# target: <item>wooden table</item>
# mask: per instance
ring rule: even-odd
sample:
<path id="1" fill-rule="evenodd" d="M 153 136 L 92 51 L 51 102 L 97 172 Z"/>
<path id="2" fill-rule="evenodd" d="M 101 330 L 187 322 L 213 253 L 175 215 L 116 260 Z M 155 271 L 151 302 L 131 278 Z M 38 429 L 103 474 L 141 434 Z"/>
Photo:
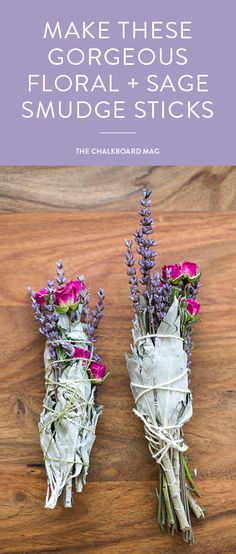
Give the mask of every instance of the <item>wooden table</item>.
<path id="1" fill-rule="evenodd" d="M 144 187 L 151 187 L 153 204 L 159 211 L 209 211 L 236 210 L 236 166 L 170 166 L 99 166 L 59 167 L 9 167 L 0 167 L 0 205 L 1 211 L 11 212 L 54 211 L 76 210 L 123 211 L 127 209 L 136 210 L 137 203 Z"/>
<path id="2" fill-rule="evenodd" d="M 155 520 L 157 468 L 149 454 L 141 423 L 132 413 L 133 402 L 123 355 L 129 349 L 132 312 L 128 297 L 128 287 L 123 260 L 124 250 L 123 239 L 129 237 L 137 222 L 135 211 L 104 210 L 99 212 L 85 211 L 5 214 L 0 217 L 1 255 L 1 278 L 0 301 L 2 369 L 1 373 L 0 440 L 1 497 L 0 506 L 0 551 L 4 554 L 74 554 L 80 553 L 133 554 L 180 554 L 189 552 L 191 547 L 183 543 L 180 535 L 174 538 L 160 532 Z M 191 550 L 196 554 L 236 554 L 234 505 L 235 495 L 235 404 L 233 404 L 236 361 L 236 218 L 235 212 L 161 212 L 158 217 L 155 206 L 156 233 L 159 243 L 158 264 L 186 259 L 196 260 L 203 270 L 203 286 L 201 291 L 202 317 L 196 328 L 191 383 L 194 400 L 194 416 L 185 429 L 191 468 L 198 468 L 198 486 L 203 495 L 202 502 L 208 509 L 206 521 L 194 523 L 196 545 Z M 96 288 L 103 285 L 106 290 L 106 310 L 100 329 L 99 351 L 112 376 L 99 391 L 99 400 L 104 406 L 104 413 L 99 422 L 96 442 L 92 452 L 88 482 L 82 494 L 75 494 L 73 510 L 64 510 L 60 504 L 54 512 L 44 510 L 46 481 L 38 437 L 37 423 L 44 395 L 43 350 L 44 340 L 38 331 L 38 323 L 34 321 L 26 289 L 29 284 L 37 290 L 43 286 L 47 278 L 54 275 L 55 262 L 60 256 L 64 259 L 69 279 L 79 272 L 84 274 L 94 300 Z"/>

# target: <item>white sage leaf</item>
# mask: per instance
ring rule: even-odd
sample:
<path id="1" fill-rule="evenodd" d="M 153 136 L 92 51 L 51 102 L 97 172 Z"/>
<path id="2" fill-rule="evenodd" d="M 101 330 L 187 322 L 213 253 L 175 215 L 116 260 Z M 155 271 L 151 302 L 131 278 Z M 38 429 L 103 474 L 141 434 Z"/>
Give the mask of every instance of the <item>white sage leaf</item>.
<path id="1" fill-rule="evenodd" d="M 187 356 L 180 335 L 180 318 L 178 314 L 178 300 L 175 298 L 169 310 L 157 330 L 156 337 L 152 339 L 145 336 L 141 333 L 138 317 L 134 320 L 133 330 L 134 346 L 131 355 L 127 356 L 127 366 L 131 381 L 131 387 L 138 411 L 144 416 L 148 416 L 153 421 L 164 427 L 169 426 L 182 425 L 191 418 L 192 412 L 192 403 L 191 396 L 188 385 Z"/>
<path id="2" fill-rule="evenodd" d="M 48 490 L 45 507 L 53 509 L 56 505 L 59 497 L 64 492 L 64 505 L 69 508 L 72 504 L 72 479 L 75 479 L 77 491 L 81 491 L 85 483 L 89 465 L 90 452 L 96 437 L 96 427 L 98 418 L 102 411 L 102 407 L 95 404 L 94 395 L 96 389 L 92 386 L 85 368 L 81 360 L 74 362 L 63 370 L 61 376 L 58 380 L 58 385 L 54 378 L 54 370 L 49 355 L 48 344 L 46 344 L 44 356 L 45 364 L 46 392 L 44 403 L 44 408 L 41 414 L 39 425 L 41 447 L 44 455 L 46 472 L 48 479 Z M 52 399 L 56 396 L 56 404 Z"/>

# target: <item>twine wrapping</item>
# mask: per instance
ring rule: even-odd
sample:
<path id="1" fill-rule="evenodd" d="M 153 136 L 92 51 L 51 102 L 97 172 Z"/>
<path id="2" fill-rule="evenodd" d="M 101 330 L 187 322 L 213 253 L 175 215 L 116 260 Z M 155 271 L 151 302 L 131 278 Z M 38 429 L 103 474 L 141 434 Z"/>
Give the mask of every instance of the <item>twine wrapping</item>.
<path id="1" fill-rule="evenodd" d="M 94 399 L 95 389 L 92 385 L 87 372 L 88 359 L 84 367 L 82 359 L 74 360 L 70 358 L 71 364 L 65 368 L 57 381 L 54 377 L 54 364 L 50 359 L 47 344 L 45 350 L 45 377 L 46 393 L 39 424 L 40 442 L 43 453 L 48 481 L 48 486 L 45 507 L 53 509 L 56 505 L 59 497 L 63 492 L 65 507 L 72 507 L 72 480 L 75 480 L 76 491 L 81 492 L 88 473 L 90 452 L 96 437 L 96 427 L 98 418 L 102 411 L 102 407 L 96 405 Z M 62 363 L 67 360 L 56 360 L 57 363 Z M 56 397 L 56 403 L 51 400 Z"/>
<path id="2" fill-rule="evenodd" d="M 183 346 L 184 342 L 180 334 L 180 319 L 178 313 L 178 300 L 175 298 L 169 310 L 163 319 L 156 333 L 144 335 L 141 329 L 138 317 L 134 320 L 133 333 L 134 344 L 131 354 L 127 356 L 127 366 L 130 377 L 132 391 L 136 406 L 134 413 L 142 420 L 150 453 L 155 460 L 163 469 L 168 487 L 180 526 L 183 531 L 190 530 L 189 522 L 181 498 L 178 473 L 172 461 L 187 450 L 182 435 L 182 428 L 185 422 L 191 418 L 192 412 L 192 406 L 191 393 L 188 386 L 188 377 L 187 356 Z"/>

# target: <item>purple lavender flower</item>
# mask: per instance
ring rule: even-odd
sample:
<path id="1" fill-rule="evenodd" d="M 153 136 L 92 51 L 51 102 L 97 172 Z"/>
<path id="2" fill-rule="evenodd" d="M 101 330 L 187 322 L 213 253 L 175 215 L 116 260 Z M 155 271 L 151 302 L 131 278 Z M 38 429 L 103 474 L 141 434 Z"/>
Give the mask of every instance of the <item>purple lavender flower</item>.
<path id="1" fill-rule="evenodd" d="M 82 313 L 84 317 L 84 322 L 88 325 L 90 325 L 91 321 L 91 314 L 89 302 L 90 298 L 88 292 L 87 288 L 83 289 L 83 304 Z"/>
<path id="2" fill-rule="evenodd" d="M 54 340 L 59 339 L 59 335 L 56 324 L 58 319 L 57 315 L 54 311 L 54 309 L 52 305 L 48 303 L 43 307 L 37 302 L 35 292 L 31 290 L 32 307 L 35 313 L 35 319 L 39 320 L 41 324 L 39 331 L 46 337 L 49 342 L 49 348 L 50 356 L 52 360 L 56 360 L 57 357 L 56 352 L 56 347 L 52 344 Z M 47 289 L 51 296 L 52 290 L 54 283 L 49 281 Z"/>
<path id="3" fill-rule="evenodd" d="M 135 266 L 135 261 L 133 253 L 132 244 L 133 244 L 132 240 L 125 240 L 125 245 L 126 243 L 127 250 L 125 254 L 127 267 L 127 275 L 129 276 L 130 292 L 130 298 L 132 301 L 135 312 L 139 312 L 140 302 L 140 295 L 137 276 Z"/>
<path id="4" fill-rule="evenodd" d="M 149 236 L 153 233 L 153 220 L 151 216 L 151 190 L 144 189 L 143 197 L 140 202 L 141 206 L 139 213 L 141 217 L 140 222 L 140 227 L 134 232 L 135 240 L 137 245 L 136 250 L 139 255 L 138 263 L 140 267 L 141 279 L 138 279 L 135 267 L 135 261 L 132 246 L 132 241 L 125 241 L 127 249 L 125 256 L 126 256 L 127 273 L 129 277 L 130 291 L 130 298 L 133 303 L 134 310 L 137 314 L 141 314 L 145 309 L 147 314 L 146 321 L 146 326 L 149 333 L 154 333 L 168 310 L 170 306 L 172 295 L 172 286 L 169 282 L 163 283 L 160 277 L 159 273 L 152 274 L 155 264 L 156 252 L 153 248 L 156 244 L 155 240 Z M 138 281 L 145 286 L 142 296 L 139 291 Z"/>
<path id="5" fill-rule="evenodd" d="M 140 266 L 140 270 L 142 277 L 140 280 L 141 284 L 146 285 L 150 290 L 151 272 L 155 265 L 155 261 L 156 253 L 152 247 L 156 245 L 156 241 L 148 236 L 153 233 L 153 220 L 151 217 L 151 210 L 150 208 L 151 202 L 150 198 L 151 192 L 149 189 L 144 189 L 143 198 L 139 201 L 142 207 L 139 212 L 141 216 L 140 223 L 141 227 L 137 229 L 134 235 L 137 246 L 137 251 L 140 256 L 138 262 Z"/>
<path id="6" fill-rule="evenodd" d="M 36 298 L 35 292 L 31 289 L 29 289 L 29 290 L 31 297 L 32 303 L 32 307 L 35 313 L 35 319 L 40 321 L 40 323 L 44 324 L 46 320 L 46 318 L 43 312 L 42 307 L 37 301 Z"/>
<path id="7" fill-rule="evenodd" d="M 160 278 L 159 273 L 155 273 L 152 278 L 151 281 L 151 293 L 152 303 L 154 310 L 154 318 L 156 326 L 157 328 L 164 316 L 165 311 L 164 308 L 165 307 L 163 295 L 163 289 Z"/>
<path id="8" fill-rule="evenodd" d="M 56 268 L 57 276 L 56 280 L 60 288 L 62 286 L 66 283 L 66 281 L 64 269 L 63 262 L 61 259 L 56 262 Z"/>
<path id="9" fill-rule="evenodd" d="M 104 302 L 105 296 L 104 289 L 100 288 L 98 292 L 98 301 L 96 305 L 94 312 L 93 310 L 93 315 L 89 329 L 92 340 L 97 340 L 94 336 L 100 321 L 102 318 L 104 307 Z"/>

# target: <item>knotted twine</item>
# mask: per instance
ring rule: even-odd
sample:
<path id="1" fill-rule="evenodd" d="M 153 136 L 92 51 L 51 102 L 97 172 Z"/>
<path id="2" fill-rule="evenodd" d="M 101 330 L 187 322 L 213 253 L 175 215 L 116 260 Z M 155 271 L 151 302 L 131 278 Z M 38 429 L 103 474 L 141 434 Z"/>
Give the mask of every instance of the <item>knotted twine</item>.
<path id="1" fill-rule="evenodd" d="M 151 454 L 155 461 L 161 465 L 163 456 L 171 449 L 175 449 L 179 452 L 185 452 L 188 448 L 184 443 L 183 439 L 174 439 L 173 435 L 168 431 L 173 429 L 173 433 L 177 430 L 182 428 L 182 424 L 159 426 L 157 422 L 151 422 L 150 418 L 146 419 L 135 407 L 132 411 L 143 421 L 145 430 L 145 436 L 148 441 L 148 446 Z M 179 376 L 157 385 L 143 385 L 131 382 L 130 387 L 143 389 L 137 397 L 134 396 L 136 405 L 137 405 L 140 397 L 153 390 L 165 390 L 175 392 L 190 393 L 190 389 L 183 389 L 169 386 L 185 376 L 188 371 L 188 368 L 186 368 Z M 139 336 L 135 341 L 135 345 L 140 341 L 145 339 L 161 337 L 162 338 L 171 338 L 183 341 L 181 337 L 169 334 L 163 334 L 158 333 L 154 334 Z M 159 445 L 164 442 L 165 444 L 161 449 Z"/>

